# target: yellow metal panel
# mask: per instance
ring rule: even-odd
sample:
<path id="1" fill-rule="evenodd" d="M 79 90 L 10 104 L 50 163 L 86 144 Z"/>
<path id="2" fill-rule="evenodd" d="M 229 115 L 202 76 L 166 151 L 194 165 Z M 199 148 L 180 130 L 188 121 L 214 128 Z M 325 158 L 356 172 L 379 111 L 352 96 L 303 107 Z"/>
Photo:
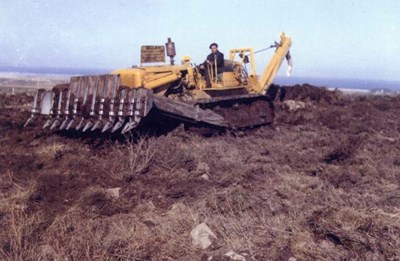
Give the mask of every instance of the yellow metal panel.
<path id="1" fill-rule="evenodd" d="M 164 72 L 162 73 L 150 73 L 145 75 L 145 82 L 148 82 L 157 80 L 168 76 L 174 74 L 173 72 Z"/>
<path id="2" fill-rule="evenodd" d="M 127 86 L 133 88 L 137 88 L 142 86 L 143 84 L 143 80 L 145 73 L 142 69 L 136 68 L 130 68 L 126 69 L 122 69 L 113 71 L 111 74 L 119 75 L 120 81 L 120 85 Z"/>
<path id="3" fill-rule="evenodd" d="M 236 77 L 236 76 L 234 72 L 225 72 L 222 74 L 222 78 L 223 86 L 226 87 L 236 86 L 240 85 L 240 83 Z"/>
<path id="4" fill-rule="evenodd" d="M 162 66 L 157 66 L 141 67 L 139 67 L 147 72 L 145 73 L 157 73 L 175 71 L 179 71 L 186 70 L 187 67 L 184 65 L 178 65 L 180 66 L 172 65 L 164 65 Z"/>
<path id="5" fill-rule="evenodd" d="M 159 79 L 147 82 L 144 83 L 144 87 L 150 89 L 156 88 L 166 84 L 171 83 L 176 80 L 180 78 L 179 77 L 177 74 L 171 74 L 169 75 Z"/>
<path id="6" fill-rule="evenodd" d="M 145 87 L 150 89 L 158 87 L 175 81 L 180 77 L 181 71 L 186 70 L 186 66 L 167 66 L 158 66 L 140 67 L 123 69 L 115 70 L 110 74 L 115 74 L 119 75 L 121 85 L 126 86 L 133 88 Z"/>

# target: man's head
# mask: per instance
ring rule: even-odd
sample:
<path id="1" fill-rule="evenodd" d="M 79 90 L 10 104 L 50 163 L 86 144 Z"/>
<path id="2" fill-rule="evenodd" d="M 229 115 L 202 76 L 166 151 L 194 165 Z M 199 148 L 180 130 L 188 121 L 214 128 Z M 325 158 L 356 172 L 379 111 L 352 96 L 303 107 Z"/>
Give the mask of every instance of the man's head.
<path id="1" fill-rule="evenodd" d="M 210 44 L 209 48 L 211 49 L 212 53 L 216 53 L 218 50 L 218 44 L 217 43 L 213 43 L 211 44 Z"/>

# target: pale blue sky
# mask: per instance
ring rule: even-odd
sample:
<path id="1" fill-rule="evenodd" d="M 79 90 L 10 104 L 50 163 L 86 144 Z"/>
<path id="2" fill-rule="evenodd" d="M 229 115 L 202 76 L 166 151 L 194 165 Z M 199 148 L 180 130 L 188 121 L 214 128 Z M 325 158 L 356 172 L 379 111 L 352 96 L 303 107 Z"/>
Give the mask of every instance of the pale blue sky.
<path id="1" fill-rule="evenodd" d="M 293 75 L 301 77 L 343 77 L 393 80 L 400 81 L 400 0 L 366 0 L 362 1 L 336 0 L 312 0 L 294 1 L 284 0 L 242 1 L 230 0 L 174 1 L 100 0 L 94 1 L 60 0 L 0 0 L 0 66 L 67 67 L 111 69 L 127 67 L 140 62 L 140 45 L 153 44 L 164 44 L 168 36 L 176 43 L 178 60 L 184 55 L 190 55 L 195 63 L 201 63 L 209 51 L 208 47 L 211 42 L 218 42 L 221 51 L 227 54 L 230 48 L 245 47 L 264 48 L 279 39 L 279 34 L 282 30 L 293 38 L 293 46 L 291 50 L 294 66 Z M 256 55 L 259 74 L 268 60 L 268 52 Z M 286 64 L 280 73 L 285 72 Z"/>

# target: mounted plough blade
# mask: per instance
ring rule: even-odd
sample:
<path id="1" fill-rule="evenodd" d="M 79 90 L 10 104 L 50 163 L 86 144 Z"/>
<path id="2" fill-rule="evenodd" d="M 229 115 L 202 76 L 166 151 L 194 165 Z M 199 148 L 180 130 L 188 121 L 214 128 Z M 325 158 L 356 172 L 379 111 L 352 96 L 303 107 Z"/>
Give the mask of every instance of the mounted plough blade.
<path id="1" fill-rule="evenodd" d="M 118 75 L 99 75 L 95 76 L 86 76 L 72 77 L 69 85 L 58 87 L 54 87 L 52 91 L 40 90 L 36 93 L 32 106 L 32 113 L 25 126 L 32 122 L 37 115 L 47 115 L 48 118 L 43 128 L 66 130 L 73 129 L 80 131 L 93 131 L 98 130 L 102 132 L 113 132 L 120 131 L 124 133 L 128 132 L 138 126 L 142 118 L 146 117 L 153 105 L 153 96 L 152 91 L 142 88 L 134 89 L 119 85 L 119 79 Z"/>

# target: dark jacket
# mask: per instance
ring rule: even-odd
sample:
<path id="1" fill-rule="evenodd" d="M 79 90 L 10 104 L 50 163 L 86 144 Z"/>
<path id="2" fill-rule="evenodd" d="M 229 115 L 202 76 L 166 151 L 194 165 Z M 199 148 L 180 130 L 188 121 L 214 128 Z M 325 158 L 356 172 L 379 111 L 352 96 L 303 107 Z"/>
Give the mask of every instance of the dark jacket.
<path id="1" fill-rule="evenodd" d="M 214 54 L 214 53 L 209 54 L 207 57 L 206 61 L 203 63 L 206 68 L 207 64 L 207 60 L 210 61 L 210 62 L 213 66 L 216 58 L 217 66 L 217 71 L 218 73 L 222 73 L 223 72 L 224 62 L 224 54 L 218 51 Z M 215 68 L 214 65 L 213 68 Z"/>

